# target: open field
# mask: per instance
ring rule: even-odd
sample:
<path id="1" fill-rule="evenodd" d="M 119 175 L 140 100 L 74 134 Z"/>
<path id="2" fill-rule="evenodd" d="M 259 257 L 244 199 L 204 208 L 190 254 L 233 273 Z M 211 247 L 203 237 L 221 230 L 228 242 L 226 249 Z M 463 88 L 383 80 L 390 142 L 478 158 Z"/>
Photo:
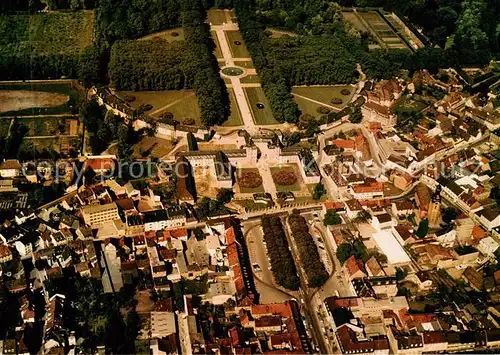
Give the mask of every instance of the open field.
<path id="1" fill-rule="evenodd" d="M 234 92 L 232 88 L 228 88 L 229 95 L 230 99 L 230 103 L 231 113 L 228 119 L 223 125 L 224 126 L 238 126 L 243 125 L 243 122 L 239 108 L 237 104 L 236 99 Z"/>
<path id="2" fill-rule="evenodd" d="M 216 25 L 221 25 L 224 23 L 228 22 L 228 16 L 227 18 L 226 13 L 224 10 L 216 9 L 212 9 L 208 11 L 207 16 L 207 21 L 209 24 Z"/>
<path id="3" fill-rule="evenodd" d="M 292 92 L 301 96 L 335 107 L 342 108 L 348 104 L 351 100 L 355 92 L 355 87 L 347 85 L 348 86 L 340 85 L 335 85 L 331 86 L 296 86 L 292 88 Z M 334 97 L 342 100 L 342 104 L 332 104 L 331 101 Z M 343 89 L 347 89 L 351 92 L 347 95 L 342 95 L 341 92 Z"/>
<path id="4" fill-rule="evenodd" d="M 264 125 L 279 124 L 273 117 L 270 105 L 261 87 L 253 88 L 245 88 L 244 89 L 248 103 L 251 108 L 254 120 L 257 125 Z M 265 106 L 262 108 L 258 108 L 256 104 L 262 104 Z"/>
<path id="5" fill-rule="evenodd" d="M 227 31 L 223 32 L 225 33 L 228 43 L 229 43 L 231 52 L 233 57 L 238 58 L 248 58 L 250 57 L 250 53 L 249 53 L 242 36 L 240 32 L 238 31 Z M 241 44 L 237 44 L 234 42 L 237 42 Z"/>
<path id="6" fill-rule="evenodd" d="M 50 115 L 54 114 L 77 113 L 78 109 L 79 96 L 82 92 L 78 84 L 74 82 L 55 82 L 45 81 L 47 82 L 27 83 L 0 83 L 0 116 Z"/>
<path id="7" fill-rule="evenodd" d="M 65 104 L 69 100 L 68 96 L 62 94 L 36 91 L 20 90 L 15 91 L 7 90 L 2 90 L 0 93 L 0 113 L 12 111 L 19 111 L 36 107 L 43 108 L 58 106 Z"/>
<path id="8" fill-rule="evenodd" d="M 0 33 L 2 33 L 0 40 L 0 54 L 14 55 L 24 53 L 34 55 L 61 54 L 78 54 L 84 49 L 92 44 L 92 40 L 94 20 L 94 15 L 93 11 L 78 11 L 74 12 L 52 12 L 48 13 L 4 15 L 0 16 Z"/>
<path id="9" fill-rule="evenodd" d="M 298 191 L 302 190 L 301 189 L 301 185 L 303 184 L 301 176 L 297 166 L 294 164 L 290 164 L 290 165 L 271 167 L 270 170 L 272 175 L 280 171 L 289 171 L 294 173 L 297 178 L 297 181 L 292 185 L 280 185 L 275 182 L 274 181 L 276 188 L 277 192 Z"/>
<path id="10" fill-rule="evenodd" d="M 173 28 L 175 29 L 171 29 L 164 31 L 158 32 L 151 34 L 150 34 L 139 39 L 140 40 L 149 40 L 162 39 L 168 41 L 169 43 L 177 41 L 181 41 L 185 39 L 184 34 L 184 30 L 181 28 Z"/>
<path id="11" fill-rule="evenodd" d="M 215 47 L 214 50 L 216 58 L 223 58 L 223 55 L 220 48 L 220 44 L 216 33 L 215 31 L 211 31 L 211 36 L 214 42 Z"/>
<path id="12" fill-rule="evenodd" d="M 300 97 L 294 97 L 294 100 L 297 104 L 302 114 L 308 114 L 314 117 L 320 117 L 321 115 L 316 111 L 318 107 L 326 107 Z"/>
<path id="13" fill-rule="evenodd" d="M 265 190 L 262 183 L 259 187 L 254 188 L 250 188 L 240 187 L 238 183 L 238 177 L 242 174 L 246 172 L 254 172 L 259 174 L 260 175 L 259 169 L 255 168 L 240 168 L 235 172 L 236 180 L 236 181 L 238 185 L 238 189 L 239 193 L 261 193 L 265 192 Z"/>
<path id="14" fill-rule="evenodd" d="M 196 124 L 201 124 L 200 118 L 201 116 L 200 109 L 195 95 L 194 90 L 172 90 L 168 91 L 124 91 L 117 93 L 122 98 L 126 95 L 130 95 L 135 97 L 134 101 L 128 103 L 135 109 L 136 109 L 143 105 L 148 104 L 154 106 L 146 113 L 152 116 L 159 118 L 162 113 L 171 112 L 176 120 L 182 123 L 185 119 L 190 118 L 195 119 Z"/>
<path id="15" fill-rule="evenodd" d="M 140 142 L 134 145 L 133 150 L 133 158 L 147 157 L 154 158 L 160 158 L 169 153 L 173 149 L 174 145 L 172 141 L 158 138 L 155 137 L 143 136 Z"/>
<path id="16" fill-rule="evenodd" d="M 27 136 L 31 137 L 44 136 L 60 136 L 71 135 L 76 136 L 78 133 L 79 122 L 78 117 L 67 116 L 69 117 L 46 117 L 24 118 L 18 118 L 19 122 L 28 128 Z"/>

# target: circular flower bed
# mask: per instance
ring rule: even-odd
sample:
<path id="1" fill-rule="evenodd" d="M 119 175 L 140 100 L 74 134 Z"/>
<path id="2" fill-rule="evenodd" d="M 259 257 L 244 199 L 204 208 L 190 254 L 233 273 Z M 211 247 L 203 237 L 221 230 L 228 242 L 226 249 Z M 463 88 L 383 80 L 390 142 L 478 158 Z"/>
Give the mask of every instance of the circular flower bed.
<path id="1" fill-rule="evenodd" d="M 251 171 L 249 172 L 243 172 L 238 179 L 239 186 L 245 188 L 256 188 L 260 186 L 261 186 L 263 181 L 261 175 L 256 172 Z"/>
<path id="2" fill-rule="evenodd" d="M 330 113 L 330 109 L 326 107 L 322 106 L 321 106 L 316 109 L 316 111 L 317 113 L 322 114 L 326 114 Z"/>
<path id="3" fill-rule="evenodd" d="M 332 98 L 330 102 L 335 105 L 336 104 L 342 104 L 342 99 L 335 97 L 333 98 Z"/>
<path id="4" fill-rule="evenodd" d="M 297 178 L 294 172 L 290 171 L 280 171 L 278 172 L 273 174 L 272 177 L 276 184 L 281 185 L 287 186 L 295 184 L 297 182 Z"/>
<path id="5" fill-rule="evenodd" d="M 351 92 L 349 89 L 345 88 L 341 90 L 341 94 L 344 95 L 349 95 Z"/>
<path id="6" fill-rule="evenodd" d="M 243 74 L 244 74 L 244 72 L 241 68 L 233 67 L 229 67 L 222 69 L 222 73 L 229 76 L 239 76 Z"/>

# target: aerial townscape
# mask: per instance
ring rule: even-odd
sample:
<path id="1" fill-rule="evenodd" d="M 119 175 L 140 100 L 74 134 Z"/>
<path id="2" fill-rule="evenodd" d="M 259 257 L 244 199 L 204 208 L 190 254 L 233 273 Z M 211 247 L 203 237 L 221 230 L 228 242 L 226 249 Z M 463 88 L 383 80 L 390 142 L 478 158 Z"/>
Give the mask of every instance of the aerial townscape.
<path id="1" fill-rule="evenodd" d="M 491 0 L 0 0 L 0 354 L 365 354 L 500 353 L 500 2 Z"/>

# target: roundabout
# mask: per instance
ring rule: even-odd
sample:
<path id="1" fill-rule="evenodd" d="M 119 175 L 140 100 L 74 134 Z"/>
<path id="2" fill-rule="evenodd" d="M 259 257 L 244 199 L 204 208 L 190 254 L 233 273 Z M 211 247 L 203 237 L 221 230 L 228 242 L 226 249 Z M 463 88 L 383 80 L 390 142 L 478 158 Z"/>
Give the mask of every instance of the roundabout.
<path id="1" fill-rule="evenodd" d="M 222 69 L 222 74 L 226 75 L 224 76 L 240 77 L 244 75 L 245 75 L 245 70 L 239 67 L 227 67 Z"/>

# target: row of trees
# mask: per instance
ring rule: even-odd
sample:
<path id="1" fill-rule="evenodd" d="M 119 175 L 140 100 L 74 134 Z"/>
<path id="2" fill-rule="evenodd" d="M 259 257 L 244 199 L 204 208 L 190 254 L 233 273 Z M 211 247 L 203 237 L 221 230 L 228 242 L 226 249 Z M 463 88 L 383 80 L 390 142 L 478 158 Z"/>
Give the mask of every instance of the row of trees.
<path id="1" fill-rule="evenodd" d="M 273 216 L 264 216 L 261 221 L 263 231 L 264 239 L 266 243 L 267 250 L 271 265 L 271 271 L 276 282 L 280 285 L 291 290 L 298 290 L 300 287 L 300 280 L 297 275 L 297 271 L 293 260 L 282 224 L 279 217 Z"/>
<path id="2" fill-rule="evenodd" d="M 202 121 L 206 126 L 219 125 L 223 123 L 230 115 L 230 103 L 228 91 L 222 79 L 219 74 L 219 68 L 217 60 L 213 54 L 214 44 L 211 38 L 209 26 L 205 22 L 206 16 L 206 12 L 197 0 L 183 0 L 181 10 L 182 25 L 184 30 L 186 46 L 186 64 L 188 77 L 192 80 L 201 112 L 201 117 Z"/>
<path id="3" fill-rule="evenodd" d="M 309 287 L 320 287 L 327 281 L 329 276 L 323 263 L 320 258 L 317 247 L 312 237 L 309 232 L 309 228 L 304 217 L 297 213 L 293 213 L 288 219 L 288 223 L 290 227 L 293 237 L 298 249 L 300 259 L 308 280 Z"/>
<path id="4" fill-rule="evenodd" d="M 279 122 L 297 122 L 300 112 L 297 104 L 295 103 L 291 94 L 291 88 L 282 72 L 274 69 L 268 60 L 266 51 L 272 48 L 271 39 L 265 34 L 265 24 L 258 19 L 254 7 L 252 7 L 249 1 L 241 1 L 236 4 L 239 27 L 246 44 L 261 78 L 262 86 L 267 98 L 269 101 L 274 118 Z"/>

